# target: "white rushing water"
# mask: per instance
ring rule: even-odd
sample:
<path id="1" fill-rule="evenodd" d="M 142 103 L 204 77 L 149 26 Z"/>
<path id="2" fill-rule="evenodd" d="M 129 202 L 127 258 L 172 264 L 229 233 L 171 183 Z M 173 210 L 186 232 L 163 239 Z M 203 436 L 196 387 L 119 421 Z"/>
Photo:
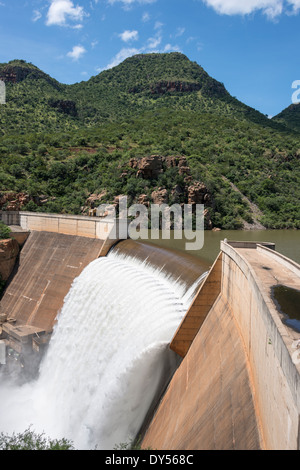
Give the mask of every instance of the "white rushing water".
<path id="1" fill-rule="evenodd" d="M 198 282 L 187 290 L 185 285 L 165 275 L 163 271 L 131 258 L 125 258 L 121 254 L 112 252 L 108 257 L 94 260 L 74 282 L 66 298 L 53 333 L 47 353 L 41 365 L 38 380 L 19 386 L 1 382 L 0 389 L 1 414 L 0 419 L 0 432 L 22 432 L 30 426 L 38 432 L 43 432 L 52 438 L 66 438 L 72 440 L 76 449 L 113 449 L 120 444 L 130 442 L 137 434 L 151 405 L 161 392 L 178 364 L 178 359 L 168 346 L 190 304 Z"/>

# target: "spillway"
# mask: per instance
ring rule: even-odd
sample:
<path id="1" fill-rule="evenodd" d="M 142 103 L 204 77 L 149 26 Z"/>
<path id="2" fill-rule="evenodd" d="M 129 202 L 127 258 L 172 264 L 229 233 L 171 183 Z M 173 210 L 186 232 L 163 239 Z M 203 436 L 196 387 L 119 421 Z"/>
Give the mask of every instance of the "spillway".
<path id="1" fill-rule="evenodd" d="M 131 241 L 124 241 L 119 244 L 104 258 L 97 259 L 90 263 L 75 280 L 65 299 L 63 307 L 58 317 L 47 353 L 42 361 L 38 378 L 34 381 L 18 386 L 11 382 L 2 382 L 0 393 L 1 411 L 0 432 L 21 432 L 30 426 L 38 432 L 44 432 L 52 438 L 66 438 L 72 440 L 76 449 L 112 449 L 123 443 L 128 443 L 137 436 L 149 412 L 153 407 L 179 364 L 179 357 L 169 349 L 169 343 L 190 305 L 196 290 L 205 276 L 203 267 L 186 257 Z"/>

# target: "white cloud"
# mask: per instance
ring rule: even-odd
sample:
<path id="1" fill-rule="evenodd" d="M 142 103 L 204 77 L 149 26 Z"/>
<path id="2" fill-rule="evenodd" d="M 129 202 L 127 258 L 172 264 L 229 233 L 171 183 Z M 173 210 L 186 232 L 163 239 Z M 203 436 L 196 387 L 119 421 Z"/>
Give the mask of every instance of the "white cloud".
<path id="1" fill-rule="evenodd" d="M 121 41 L 127 42 L 134 41 L 138 40 L 138 31 L 135 30 L 131 31 L 127 30 L 120 34 L 119 33 L 119 37 L 123 40 Z"/>
<path id="2" fill-rule="evenodd" d="M 122 48 L 113 58 L 109 64 L 104 68 L 97 68 L 96 71 L 100 72 L 104 70 L 110 69 L 118 65 L 126 59 L 133 56 L 138 54 L 153 53 L 162 53 L 174 51 L 180 51 L 180 47 L 176 45 L 169 44 L 163 45 L 163 23 L 157 21 L 154 26 L 154 33 L 153 37 L 149 37 L 143 45 L 139 48 L 127 47 Z M 138 31 L 125 31 L 121 34 L 119 36 L 126 42 L 134 39 L 138 39 Z M 177 30 L 179 36 L 184 33 L 184 29 Z M 116 1 L 118 0 L 111 0 Z"/>
<path id="3" fill-rule="evenodd" d="M 270 18 L 274 18 L 277 17 L 284 12 L 288 12 L 291 6 L 293 12 L 296 13 L 300 10 L 300 0 L 228 0 L 202 0 L 206 5 L 212 7 L 216 12 L 220 14 L 231 15 L 245 15 L 250 14 L 257 11 L 261 11 L 265 14 Z"/>
<path id="4" fill-rule="evenodd" d="M 160 34 L 148 39 L 148 49 L 153 50 L 151 49 L 155 49 L 161 44 L 162 40 L 162 36 Z"/>
<path id="5" fill-rule="evenodd" d="M 142 21 L 144 22 L 148 22 L 150 19 L 150 14 L 147 12 L 145 12 L 142 17 Z"/>
<path id="6" fill-rule="evenodd" d="M 46 24 L 49 26 L 53 25 L 66 26 L 69 20 L 73 22 L 81 22 L 86 14 L 83 7 L 78 5 L 74 5 L 73 1 L 69 0 L 51 0 L 51 4 L 48 11 L 47 16 L 47 20 Z M 76 25 L 77 28 L 80 25 Z"/>
<path id="7" fill-rule="evenodd" d="M 105 68 L 105 69 L 109 69 L 114 67 L 118 65 L 126 59 L 134 55 L 141 53 L 142 51 L 141 49 L 131 48 L 122 48 L 116 55 L 109 64 Z M 101 71 L 99 68 L 98 71 Z"/>
<path id="8" fill-rule="evenodd" d="M 113 5 L 119 3 L 121 4 L 123 9 L 126 10 L 130 10 L 136 5 L 143 5 L 155 3 L 158 0 L 107 0 L 108 4 Z"/>
<path id="9" fill-rule="evenodd" d="M 68 52 L 67 55 L 67 56 L 71 58 L 75 61 L 79 60 L 87 51 L 86 50 L 83 46 L 79 45 L 73 47 L 72 51 Z"/>
<path id="10" fill-rule="evenodd" d="M 162 52 L 166 52 L 164 53 L 171 52 L 182 52 L 179 46 L 177 45 L 166 44 Z"/>
<path id="11" fill-rule="evenodd" d="M 182 36 L 185 32 L 185 28 L 183 27 L 178 27 L 175 34 L 175 38 Z"/>
<path id="12" fill-rule="evenodd" d="M 39 20 L 42 16 L 41 12 L 37 10 L 34 10 L 33 13 L 32 21 L 35 22 Z"/>
<path id="13" fill-rule="evenodd" d="M 154 27 L 155 30 L 161 30 L 164 25 L 164 24 L 158 21 L 156 21 Z"/>
<path id="14" fill-rule="evenodd" d="M 156 31 L 155 35 L 152 37 L 148 38 L 147 45 L 147 47 L 148 51 L 152 51 L 157 49 L 158 46 L 162 43 L 163 35 L 163 28 L 164 24 L 158 21 L 157 21 L 154 26 L 154 30 Z"/>
<path id="15" fill-rule="evenodd" d="M 129 6 L 136 4 L 149 4 L 154 3 L 158 0 L 108 0 L 108 2 L 109 4 L 122 3 L 123 5 L 128 7 Z"/>
<path id="16" fill-rule="evenodd" d="M 288 3 L 290 3 L 293 8 L 294 12 L 298 12 L 300 9 L 300 0 L 289 0 Z"/>
<path id="17" fill-rule="evenodd" d="M 97 68 L 96 71 L 100 73 L 104 70 L 110 69 L 118 65 L 126 59 L 133 56 L 138 54 L 149 53 L 158 53 L 177 52 L 181 52 L 180 47 L 176 45 L 172 46 L 171 44 L 167 44 L 163 47 L 158 48 L 153 46 L 156 44 L 150 42 L 147 46 L 139 48 L 140 49 L 134 48 L 122 48 L 105 68 Z M 155 45 L 157 46 L 160 45 L 161 41 Z"/>

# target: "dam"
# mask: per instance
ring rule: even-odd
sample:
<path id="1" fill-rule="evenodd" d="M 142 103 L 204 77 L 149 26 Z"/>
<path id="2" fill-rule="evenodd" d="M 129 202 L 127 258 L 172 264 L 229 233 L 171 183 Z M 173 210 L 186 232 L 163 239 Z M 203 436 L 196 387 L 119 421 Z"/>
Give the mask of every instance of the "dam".
<path id="1" fill-rule="evenodd" d="M 18 265 L 0 303 L 0 312 L 8 315 L 2 326 L 4 340 L 9 351 L 19 354 L 20 348 L 31 349 L 33 356 L 43 344 L 47 344 L 37 380 L 17 386 L 6 384 L 0 393 L 1 404 L 10 412 L 1 416 L 0 424 L 3 430 L 14 430 L 17 415 L 19 426 L 32 423 L 56 437 L 70 437 L 83 449 L 98 444 L 98 448 L 111 449 L 116 444 L 142 435 L 142 447 L 160 450 L 240 449 L 245 450 L 300 449 L 300 407 L 300 334 L 297 330 L 297 314 L 292 325 L 274 295 L 274 287 L 283 286 L 298 292 L 300 285 L 300 266 L 276 251 L 273 243 L 266 243 L 221 241 L 220 254 L 209 269 L 194 259 L 156 248 L 146 243 L 125 240 L 108 245 L 99 228 L 85 229 L 79 219 L 66 229 L 67 220 L 51 221 L 47 227 L 42 215 L 32 216 L 20 213 L 19 220 L 29 235 L 22 249 Z"/>

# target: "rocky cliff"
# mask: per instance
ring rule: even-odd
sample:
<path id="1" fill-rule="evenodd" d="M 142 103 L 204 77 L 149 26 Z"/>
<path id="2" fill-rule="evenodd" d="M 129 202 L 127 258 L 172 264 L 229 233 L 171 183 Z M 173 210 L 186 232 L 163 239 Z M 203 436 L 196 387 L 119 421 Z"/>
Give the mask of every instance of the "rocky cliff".
<path id="1" fill-rule="evenodd" d="M 61 90 L 61 85 L 54 79 L 39 69 L 35 66 L 31 64 L 21 60 L 15 60 L 17 61 L 12 61 L 7 64 L 0 64 L 0 79 L 6 83 L 12 83 L 14 84 L 19 83 L 25 80 L 29 77 L 31 81 L 32 80 L 44 79 L 50 84 L 57 90 Z"/>
<path id="2" fill-rule="evenodd" d="M 19 253 L 19 245 L 17 241 L 13 239 L 6 239 L 4 240 L 0 240 L 0 279 L 3 281 L 7 281 L 15 265 L 16 260 Z"/>
<path id="3" fill-rule="evenodd" d="M 11 192 L 6 192 L 0 193 L 0 210 L 13 211 L 25 210 L 27 204 L 31 201 L 38 206 L 41 206 L 46 203 L 50 200 L 55 200 L 55 198 L 50 198 L 46 195 L 32 196 L 25 192 L 15 192 L 9 191 Z"/>
<path id="4" fill-rule="evenodd" d="M 76 104 L 74 101 L 70 100 L 59 100 L 51 99 L 47 102 L 51 107 L 62 113 L 75 117 L 78 115 L 77 111 Z"/>
<path id="5" fill-rule="evenodd" d="M 152 203 L 160 205 L 165 204 L 178 204 L 182 206 L 185 204 L 191 204 L 193 209 L 199 204 L 205 205 L 205 229 L 213 229 L 213 224 L 210 218 L 210 208 L 213 207 L 213 199 L 212 195 L 204 182 L 195 180 L 191 175 L 191 170 L 185 156 L 171 156 L 151 155 L 140 159 L 136 158 L 130 159 L 127 165 L 120 166 L 120 177 L 125 183 L 128 179 L 133 178 L 145 180 L 145 191 L 141 193 L 137 191 L 136 194 L 131 194 L 133 203 L 145 205 L 148 209 Z M 99 194 L 91 194 L 82 210 L 83 213 L 87 213 L 91 204 L 95 205 L 103 203 L 107 192 L 104 191 Z M 118 195 L 111 201 L 106 202 L 113 204 L 118 212 L 119 202 L 121 195 Z M 160 184 L 162 175 L 168 183 L 164 186 Z M 178 183 L 174 179 L 174 175 L 181 177 Z"/>

